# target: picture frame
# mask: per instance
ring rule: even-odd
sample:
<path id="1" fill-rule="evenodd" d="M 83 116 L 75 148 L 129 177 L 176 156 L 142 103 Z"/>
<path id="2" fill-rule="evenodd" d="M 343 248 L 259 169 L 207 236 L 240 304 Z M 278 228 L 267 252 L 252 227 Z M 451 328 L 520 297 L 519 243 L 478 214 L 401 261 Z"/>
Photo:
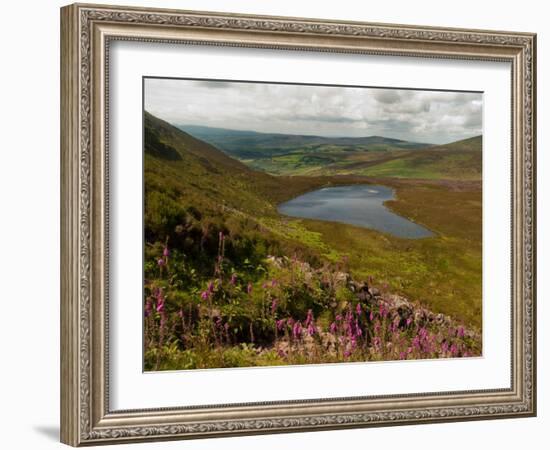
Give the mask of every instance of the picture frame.
<path id="1" fill-rule="evenodd" d="M 536 35 L 530 33 L 442 28 L 219 13 L 76 4 L 61 8 L 61 441 L 73 446 L 289 432 L 535 416 L 536 411 Z M 270 52 L 283 51 L 399 57 L 410 57 L 419 60 L 457 60 L 472 64 L 479 60 L 510 64 L 511 132 L 510 216 L 511 274 L 510 293 L 510 386 L 495 388 L 300 399 L 284 397 L 279 401 L 240 402 L 131 409 L 112 409 L 109 289 L 115 275 L 109 267 L 112 246 L 110 240 L 110 185 L 114 173 L 110 167 L 109 137 L 112 132 L 109 117 L 111 46 L 115 42 L 155 43 L 161 45 L 202 45 L 223 48 L 261 49 Z"/>

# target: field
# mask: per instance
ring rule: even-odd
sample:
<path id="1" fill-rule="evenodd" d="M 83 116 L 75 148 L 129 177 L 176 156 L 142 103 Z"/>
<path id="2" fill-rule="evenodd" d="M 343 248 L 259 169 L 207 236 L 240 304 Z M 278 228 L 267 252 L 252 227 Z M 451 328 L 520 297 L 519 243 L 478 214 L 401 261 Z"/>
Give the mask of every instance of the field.
<path id="1" fill-rule="evenodd" d="M 475 138 L 440 147 L 376 137 L 362 140 L 248 133 L 228 137 L 228 130 L 209 129 L 195 130 L 195 137 L 145 112 L 145 320 L 145 366 L 147 370 L 181 369 L 466 356 L 481 354 L 481 138 Z M 413 240 L 339 223 L 283 217 L 277 211 L 277 204 L 320 187 L 357 183 L 382 184 L 394 188 L 396 199 L 387 203 L 388 208 L 434 231 L 435 237 Z M 226 144 L 222 152 L 213 145 L 217 140 Z"/>

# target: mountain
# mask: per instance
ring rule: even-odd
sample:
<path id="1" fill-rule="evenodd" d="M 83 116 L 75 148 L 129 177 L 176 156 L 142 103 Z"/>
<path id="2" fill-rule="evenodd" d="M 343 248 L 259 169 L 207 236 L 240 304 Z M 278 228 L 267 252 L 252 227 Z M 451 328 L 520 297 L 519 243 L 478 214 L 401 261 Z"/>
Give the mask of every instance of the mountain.
<path id="1" fill-rule="evenodd" d="M 296 152 L 323 152 L 336 147 L 344 151 L 379 151 L 399 149 L 415 149 L 428 147 L 432 144 L 411 142 L 379 136 L 353 137 L 330 137 L 311 135 L 301 135 L 277 133 L 266 133 L 190 125 L 177 125 L 179 129 L 215 146 L 238 159 L 245 160 L 268 158 Z"/>

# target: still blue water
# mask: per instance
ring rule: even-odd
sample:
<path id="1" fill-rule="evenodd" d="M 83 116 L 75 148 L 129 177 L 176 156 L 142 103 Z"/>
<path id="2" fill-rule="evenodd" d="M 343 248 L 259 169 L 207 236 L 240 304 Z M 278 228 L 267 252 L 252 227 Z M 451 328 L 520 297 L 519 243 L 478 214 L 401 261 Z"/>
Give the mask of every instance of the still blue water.
<path id="1" fill-rule="evenodd" d="M 431 231 L 389 210 L 383 203 L 394 198 L 392 189 L 378 185 L 353 185 L 324 188 L 304 194 L 279 205 L 278 210 L 281 214 L 293 217 L 316 219 L 345 223 L 364 227 L 391 234 L 398 237 L 415 239 L 433 236 Z"/>

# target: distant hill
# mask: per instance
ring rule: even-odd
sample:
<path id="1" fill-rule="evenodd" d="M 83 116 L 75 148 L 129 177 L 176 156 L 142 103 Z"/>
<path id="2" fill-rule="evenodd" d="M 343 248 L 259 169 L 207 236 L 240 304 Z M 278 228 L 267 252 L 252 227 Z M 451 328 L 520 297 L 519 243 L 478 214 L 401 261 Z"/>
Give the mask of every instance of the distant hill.
<path id="1" fill-rule="evenodd" d="M 353 173 L 363 175 L 377 177 L 430 179 L 481 180 L 482 170 L 482 136 L 475 137 L 454 142 L 400 155 L 396 154 L 389 158 L 363 167 L 356 167 Z"/>
<path id="2" fill-rule="evenodd" d="M 315 151 L 322 150 L 328 147 L 338 147 L 350 151 L 375 151 L 397 149 L 415 149 L 428 147 L 432 144 L 411 142 L 379 136 L 353 137 L 330 137 L 311 135 L 302 135 L 275 133 L 266 133 L 190 125 L 177 125 L 178 128 L 194 136 L 219 148 L 229 154 L 237 158 L 246 160 L 267 158 L 297 151 Z"/>

